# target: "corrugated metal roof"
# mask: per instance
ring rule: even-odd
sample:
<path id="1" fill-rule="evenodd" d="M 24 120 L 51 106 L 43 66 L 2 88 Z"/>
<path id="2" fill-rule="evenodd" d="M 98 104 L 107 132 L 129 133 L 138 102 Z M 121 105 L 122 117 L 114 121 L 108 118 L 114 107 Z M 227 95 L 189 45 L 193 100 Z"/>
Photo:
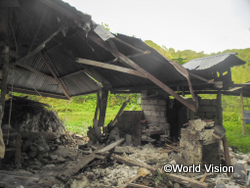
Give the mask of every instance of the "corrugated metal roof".
<path id="1" fill-rule="evenodd" d="M 93 31 L 96 25 L 91 19 L 91 16 L 81 13 L 74 8 L 60 0 L 19 0 L 21 7 L 12 9 L 13 14 L 9 21 L 12 25 L 9 38 L 11 51 L 17 51 L 21 57 L 29 57 L 21 60 L 25 66 L 15 63 L 16 58 L 11 59 L 11 64 L 16 64 L 14 80 L 14 87 L 23 92 L 26 88 L 29 91 L 36 89 L 47 94 L 57 94 L 52 96 L 63 98 L 62 97 L 66 91 L 71 97 L 96 92 L 98 88 L 97 83 L 86 74 L 83 70 L 92 72 L 92 75 L 96 80 L 101 79 L 106 83 L 110 84 L 111 89 L 126 89 L 149 88 L 153 85 L 159 87 L 154 84 L 149 79 L 89 65 L 83 65 L 76 62 L 76 58 L 82 58 L 133 69 L 127 64 L 116 58 L 108 51 L 93 41 L 88 38 L 89 34 L 97 36 Z M 171 84 L 174 90 L 178 90 L 177 85 L 188 86 L 187 80 L 169 61 L 156 51 L 145 44 L 142 40 L 124 35 L 117 34 L 115 39 L 113 38 L 105 42 L 107 44 L 113 44 L 118 51 L 129 58 L 142 68 L 165 84 Z M 220 55 L 211 59 L 205 58 L 190 63 L 191 69 L 196 68 L 198 71 L 197 62 L 202 70 L 206 69 L 204 62 L 209 61 L 208 69 L 220 65 L 221 61 L 226 62 L 227 60 L 236 57 L 232 54 Z M 8 84 L 12 85 L 12 75 L 10 71 L 9 75 Z M 32 53 L 38 48 L 42 48 L 36 53 Z M 43 41 L 47 42 L 41 47 Z M 236 64 L 241 62 L 237 60 Z M 60 27 L 61 31 L 57 31 Z"/>
<path id="2" fill-rule="evenodd" d="M 186 69 L 199 71 L 200 70 L 216 69 L 225 68 L 225 71 L 228 67 L 232 67 L 232 66 L 244 64 L 245 62 L 238 58 L 236 57 L 237 53 L 224 53 L 222 54 L 221 54 L 205 57 L 191 60 L 183 65 Z"/>

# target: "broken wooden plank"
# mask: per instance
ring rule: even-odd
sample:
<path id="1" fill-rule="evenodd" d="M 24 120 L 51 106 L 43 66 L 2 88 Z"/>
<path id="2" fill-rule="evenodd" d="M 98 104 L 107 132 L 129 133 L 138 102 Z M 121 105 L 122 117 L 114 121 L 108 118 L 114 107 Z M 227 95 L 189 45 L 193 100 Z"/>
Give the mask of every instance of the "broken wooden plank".
<path id="1" fill-rule="evenodd" d="M 70 177 L 77 173 L 77 172 L 88 164 L 96 158 L 96 157 L 95 153 L 93 153 L 89 155 L 88 156 L 79 158 L 79 160 L 77 160 L 77 163 L 73 165 L 69 166 L 65 170 L 60 172 L 57 176 L 57 177 L 63 181 L 67 181 L 69 177 Z"/>
<path id="2" fill-rule="evenodd" d="M 122 139 L 115 141 L 117 142 L 112 143 L 109 145 L 105 147 L 100 150 L 96 151 L 97 154 L 100 154 L 105 153 L 109 151 L 115 147 L 116 146 L 120 145 L 125 139 L 123 137 Z"/>
<path id="3" fill-rule="evenodd" d="M 133 138 L 134 138 L 133 142 L 133 146 L 136 147 L 140 146 L 141 144 L 141 131 L 142 133 L 141 129 L 141 125 L 139 120 L 138 122 L 136 122 L 134 127 L 133 134 Z"/>
<path id="4" fill-rule="evenodd" d="M 40 173 L 34 174 L 28 172 L 28 170 L 26 174 L 25 171 L 12 171 L 0 170 L 0 187 L 18 187 L 22 185 L 24 187 L 34 188 L 39 187 L 48 187 L 44 185 L 46 184 L 41 183 L 37 183 L 42 179 L 48 179 L 49 177 L 49 176 L 42 174 L 38 174 Z"/>
<path id="5" fill-rule="evenodd" d="M 205 173 L 200 181 L 200 182 L 204 182 L 206 178 L 208 173 L 206 171 Z"/>
<path id="6" fill-rule="evenodd" d="M 16 141 L 15 156 L 15 163 L 18 168 L 20 167 L 21 163 L 21 150 L 22 146 L 21 142 L 22 144 L 22 139 L 21 135 L 17 134 L 16 137 Z"/>
<path id="7" fill-rule="evenodd" d="M 122 163 L 126 164 L 130 166 L 139 166 L 147 169 L 154 173 L 155 173 L 157 169 L 151 166 L 137 161 L 127 158 L 123 157 L 118 155 L 112 154 L 112 158 Z"/>
<path id="8" fill-rule="evenodd" d="M 167 174 L 168 178 L 172 181 L 182 184 L 188 187 L 203 188 L 208 188 L 209 186 L 209 184 L 207 183 L 202 182 L 186 177 L 181 175 L 171 174 Z"/>
<path id="9" fill-rule="evenodd" d="M 81 169 L 83 168 L 96 158 L 100 158 L 100 156 L 95 155 L 98 154 L 103 154 L 109 151 L 115 147 L 116 146 L 122 143 L 125 139 L 123 138 L 107 146 L 100 150 L 97 150 L 89 155 L 84 157 L 80 157 L 77 161 L 76 164 L 70 165 L 72 166 L 67 166 L 67 169 L 61 172 L 56 176 L 63 181 L 67 181 L 69 177 L 73 176 L 75 174 Z"/>
<path id="10" fill-rule="evenodd" d="M 200 175 L 193 177 L 191 178 L 197 180 L 203 178 L 204 174 Z M 214 173 L 207 173 L 206 177 L 207 176 L 208 177 L 214 175 Z"/>
<path id="11" fill-rule="evenodd" d="M 129 101 L 129 99 L 127 100 L 123 103 L 116 116 L 113 121 L 110 122 L 108 126 L 109 126 L 113 127 L 117 122 L 118 117 L 120 117 L 121 116 Z"/>
<path id="12" fill-rule="evenodd" d="M 133 178 L 126 183 L 118 187 L 121 188 L 125 188 L 131 183 L 140 177 L 145 177 L 149 174 L 151 173 L 145 168 L 141 168 L 139 171 L 138 175 Z"/>
<path id="13" fill-rule="evenodd" d="M 97 61 L 86 59 L 81 58 L 77 58 L 76 61 L 77 62 L 82 64 L 89 65 L 102 68 L 105 69 L 107 69 L 120 72 L 133 75 L 141 77 L 146 77 L 143 74 L 137 71 L 132 69 L 119 66 L 110 64 Z"/>

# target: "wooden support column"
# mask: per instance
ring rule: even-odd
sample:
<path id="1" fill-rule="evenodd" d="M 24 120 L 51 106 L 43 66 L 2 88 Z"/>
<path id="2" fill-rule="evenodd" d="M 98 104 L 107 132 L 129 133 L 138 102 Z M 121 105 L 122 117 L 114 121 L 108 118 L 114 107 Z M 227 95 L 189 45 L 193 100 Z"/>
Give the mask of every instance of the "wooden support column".
<path id="1" fill-rule="evenodd" d="M 241 107 L 241 114 L 242 128 L 242 135 L 245 135 L 245 124 L 244 109 L 243 97 L 242 88 L 240 93 Z"/>
<path id="2" fill-rule="evenodd" d="M 222 104 L 221 96 L 221 92 L 220 90 L 217 94 L 217 107 L 219 124 L 222 126 L 223 126 L 223 119 Z M 225 134 L 222 139 L 223 143 L 224 152 L 225 160 L 227 166 L 231 165 L 230 157 L 228 148 L 228 144 L 227 139 Z"/>
<path id="3" fill-rule="evenodd" d="M 223 117 L 222 106 L 221 91 L 218 91 L 217 96 L 217 108 L 218 120 L 220 125 L 223 126 Z"/>
<path id="4" fill-rule="evenodd" d="M 141 135 L 142 137 L 141 132 L 141 126 L 140 121 L 139 121 L 135 123 L 133 135 L 134 139 L 133 144 L 134 147 L 137 147 L 141 145 Z"/>
<path id="5" fill-rule="evenodd" d="M 0 126 L 1 126 L 4 113 L 5 105 L 5 96 L 7 92 L 7 82 L 9 66 L 9 48 L 7 45 L 8 40 L 7 36 L 8 30 L 8 8 L 0 8 L 0 55 L 1 61 L 3 61 L 2 75 L 1 92 L 1 103 L 2 109 L 0 117 L 1 122 Z"/>
<path id="6" fill-rule="evenodd" d="M 5 145 L 3 141 L 2 132 L 1 128 L 3 115 L 4 115 L 5 103 L 5 96 L 7 92 L 7 82 L 9 66 L 9 56 L 8 37 L 8 8 L 0 7 L 0 61 L 3 62 L 2 74 L 1 91 L 1 99 L 0 118 L 0 166 L 1 164 L 1 159 L 4 158 L 5 150 Z"/>
<path id="7" fill-rule="evenodd" d="M 96 136 L 98 140 L 101 136 L 101 129 L 98 125 L 99 121 L 98 122 L 98 118 L 100 107 L 100 100 L 101 90 L 101 86 L 99 83 L 98 87 L 97 98 L 97 104 L 95 113 L 93 121 L 93 125 L 96 135 Z"/>
<path id="8" fill-rule="evenodd" d="M 102 89 L 102 93 L 100 105 L 100 113 L 98 125 L 99 127 L 103 127 L 104 126 L 106 111 L 107 106 L 108 94 L 108 89 L 104 86 Z"/>

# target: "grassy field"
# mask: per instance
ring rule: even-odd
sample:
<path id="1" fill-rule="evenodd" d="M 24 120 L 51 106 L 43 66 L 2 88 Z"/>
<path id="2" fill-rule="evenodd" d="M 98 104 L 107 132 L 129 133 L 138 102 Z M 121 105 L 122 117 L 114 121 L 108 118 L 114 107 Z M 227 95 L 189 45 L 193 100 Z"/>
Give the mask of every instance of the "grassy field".
<path id="1" fill-rule="evenodd" d="M 48 98 L 38 98 L 39 101 L 48 104 L 52 107 L 52 109 L 56 111 L 59 117 L 64 123 L 65 126 L 67 130 L 75 133 L 76 132 L 80 134 L 86 134 L 88 130 L 88 127 L 93 125 L 93 120 L 95 112 L 96 106 L 96 99 L 94 98 L 90 98 L 86 100 L 79 101 L 73 99 L 69 101 L 63 100 L 59 100 Z M 105 125 L 107 125 L 110 121 L 114 119 L 120 108 L 123 102 L 119 102 L 115 101 L 112 97 L 109 99 L 105 120 Z M 126 110 L 141 110 L 140 104 L 134 101 L 130 102 L 125 109 Z"/>

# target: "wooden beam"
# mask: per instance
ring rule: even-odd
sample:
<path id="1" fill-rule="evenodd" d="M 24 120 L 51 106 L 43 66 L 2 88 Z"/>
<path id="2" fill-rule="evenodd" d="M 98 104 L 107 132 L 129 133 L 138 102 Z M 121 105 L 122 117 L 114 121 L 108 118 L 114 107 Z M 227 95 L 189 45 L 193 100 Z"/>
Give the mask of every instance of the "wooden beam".
<path id="1" fill-rule="evenodd" d="M 102 68 L 116 71 L 124 73 L 133 75 L 141 77 L 144 77 L 145 79 L 145 76 L 139 72 L 135 70 L 128 68 L 123 67 L 115 65 L 113 65 L 97 61 L 91 60 L 80 58 L 79 58 L 75 61 L 82 64 L 89 65 Z"/>
<path id="2" fill-rule="evenodd" d="M 191 76 L 199 79 L 210 84 L 214 84 L 214 80 L 208 80 L 204 78 L 189 71 L 189 75 Z"/>
<path id="3" fill-rule="evenodd" d="M 118 51 L 110 47 L 110 45 L 109 45 L 97 37 L 92 34 L 89 34 L 88 37 L 90 39 L 94 42 L 108 51 L 116 57 L 120 59 L 144 75 L 150 80 L 161 88 L 168 93 L 174 97 L 183 104 L 193 111 L 196 112 L 197 110 L 195 106 L 184 99 L 177 94 L 170 88 L 161 81 L 141 67 L 134 62 Z"/>
<path id="4" fill-rule="evenodd" d="M 127 46 L 143 54 L 149 54 L 152 52 L 150 51 L 145 51 L 135 47 L 135 46 L 132 45 L 126 42 L 121 39 L 120 39 L 117 37 L 114 38 L 114 39 L 119 42 L 126 45 Z"/>
<path id="5" fill-rule="evenodd" d="M 168 178 L 172 181 L 182 184 L 188 187 L 203 188 L 208 188 L 209 186 L 209 184 L 207 183 L 202 182 L 186 177 L 181 175 L 173 174 L 167 174 Z"/>
<path id="6" fill-rule="evenodd" d="M 57 71 L 55 67 L 53 68 L 55 69 L 52 68 L 53 64 L 49 58 L 46 54 L 41 54 L 40 52 L 40 56 L 44 59 L 45 64 L 52 74 L 53 76 L 57 81 L 57 82 L 63 91 L 66 97 L 69 99 L 71 98 L 70 95 L 70 93 L 68 89 L 63 81 L 64 80 L 57 78 L 59 77 L 59 73 Z M 44 57 L 45 56 L 47 57 Z"/>
<path id="7" fill-rule="evenodd" d="M 222 127 L 223 125 L 223 119 L 222 104 L 221 92 L 219 89 L 219 92 L 217 94 L 217 104 L 218 114 L 217 112 L 218 116 L 219 123 Z M 226 136 L 224 135 L 222 139 L 224 151 L 225 162 L 227 166 L 230 166 L 231 164 L 229 152 L 228 148 L 228 144 Z M 227 173 L 230 175 L 231 175 L 231 173 Z"/>
<path id="8" fill-rule="evenodd" d="M 99 121 L 98 118 L 99 113 L 100 109 L 100 103 L 101 87 L 102 87 L 100 83 L 98 85 L 97 100 L 97 104 L 94 117 L 93 122 L 93 127 L 95 131 L 97 139 L 99 140 L 102 134 L 101 133 L 101 127 L 98 126 Z"/>
<path id="9" fill-rule="evenodd" d="M 95 152 L 97 154 L 103 154 L 109 151 L 115 147 L 119 145 L 123 142 L 124 142 L 125 138 L 123 138 L 116 141 L 117 142 L 112 143 L 109 145 Z"/>
<path id="10" fill-rule="evenodd" d="M 41 91 L 37 91 L 39 92 L 38 94 L 36 91 L 22 88 L 18 88 L 14 87 L 13 90 L 15 92 L 27 94 L 31 95 L 35 95 L 39 96 L 39 93 L 44 97 L 50 97 L 60 99 L 65 99 L 65 100 L 68 98 L 63 95 L 56 94 L 50 93 L 46 93 Z M 10 89 L 10 86 L 7 88 Z"/>
<path id="11" fill-rule="evenodd" d="M 245 135 L 245 123 L 244 112 L 244 108 L 243 97 L 242 88 L 240 92 L 241 107 L 241 114 L 242 128 L 242 135 Z"/>
<path id="12" fill-rule="evenodd" d="M 103 127 L 105 122 L 105 118 L 107 105 L 108 95 L 108 89 L 104 87 L 102 89 L 102 93 L 100 105 L 100 112 L 98 125 L 99 127 Z"/>
<path id="13" fill-rule="evenodd" d="M 7 46 L 8 40 L 7 35 L 8 37 L 8 12 L 9 14 L 8 8 L 0 8 L 0 60 L 3 65 L 2 66 L 2 73 L 1 92 L 1 101 L 0 120 L 0 128 L 1 130 L 2 120 L 4 115 L 5 107 L 5 98 L 7 91 L 7 83 L 9 68 L 9 46 Z M 0 147 L 2 151 L 5 151 L 4 144 L 3 142 Z"/>
<path id="14" fill-rule="evenodd" d="M 112 154 L 111 156 L 113 159 L 125 164 L 129 166 L 137 166 L 145 168 L 149 170 L 154 173 L 158 170 L 154 167 L 138 161 L 133 160 L 129 158 L 120 156 L 115 154 Z"/>

